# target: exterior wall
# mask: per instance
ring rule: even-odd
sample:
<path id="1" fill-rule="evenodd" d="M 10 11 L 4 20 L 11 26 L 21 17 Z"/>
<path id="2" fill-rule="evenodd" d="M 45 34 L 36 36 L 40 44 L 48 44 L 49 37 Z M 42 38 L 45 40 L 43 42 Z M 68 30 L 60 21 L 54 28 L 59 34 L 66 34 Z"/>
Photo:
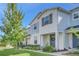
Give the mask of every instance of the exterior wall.
<path id="1" fill-rule="evenodd" d="M 43 36 L 43 34 L 48 34 L 48 33 L 52 33 L 57 31 L 57 10 L 51 10 L 44 13 L 39 19 L 36 18 L 36 20 L 31 24 L 30 31 L 31 32 L 31 36 L 30 36 L 31 38 L 29 42 L 32 44 L 34 44 L 34 37 L 37 36 L 38 45 L 40 45 L 42 47 L 42 46 L 45 46 L 45 44 L 47 44 L 46 42 L 48 42 L 49 44 L 51 43 L 49 42 L 50 40 L 48 40 L 49 39 L 49 36 L 47 35 L 46 38 Z M 47 24 L 48 25 L 42 26 L 42 18 L 49 15 L 49 14 L 52 14 L 53 15 L 52 21 L 54 22 L 52 24 Z M 33 26 L 36 23 L 40 24 L 38 26 L 39 27 L 39 31 L 36 33 L 36 32 L 33 32 Z M 44 40 L 44 39 L 46 39 Z M 47 40 L 45 41 L 45 40 Z"/>
<path id="2" fill-rule="evenodd" d="M 58 36 L 58 32 L 55 32 L 55 49 L 58 50 L 59 48 L 59 41 Z"/>
<path id="3" fill-rule="evenodd" d="M 37 39 L 37 45 L 40 45 L 40 35 L 38 34 L 34 34 L 32 35 L 31 36 L 30 43 L 34 45 L 36 44 L 34 43 L 35 37 L 37 37 L 36 41 Z"/>
<path id="4" fill-rule="evenodd" d="M 25 39 L 23 42 L 22 40 L 22 44 L 26 46 L 27 44 Z"/>
<path id="5" fill-rule="evenodd" d="M 57 26 L 56 39 L 55 43 L 56 47 L 56 50 L 64 50 L 65 46 L 66 45 L 67 46 L 65 43 L 68 43 L 64 41 L 66 40 L 66 33 L 65 32 L 66 28 L 70 27 L 71 16 L 72 15 L 61 11 L 57 11 L 57 15 L 58 17 L 57 22 Z"/>
<path id="6" fill-rule="evenodd" d="M 58 11 L 58 32 L 63 32 L 67 29 L 66 28 L 70 27 L 71 18 L 71 14 L 63 13 L 65 12 Z"/>
<path id="7" fill-rule="evenodd" d="M 66 49 L 73 48 L 73 38 L 72 33 L 68 33 L 70 32 L 66 33 L 65 32 L 64 44 L 64 48 Z"/>
<path id="8" fill-rule="evenodd" d="M 34 36 L 37 36 L 37 40 L 39 45 L 42 47 L 46 45 L 48 42 L 50 45 L 49 40 L 46 39 L 50 39 L 47 35 L 46 38 L 42 35 L 46 34 L 55 33 L 55 46 L 56 50 L 63 50 L 64 48 L 64 43 L 65 35 L 64 37 L 65 34 L 63 32 L 66 28 L 70 26 L 70 22 L 69 24 L 70 20 L 70 15 L 60 11 L 54 10 L 49 11 L 45 12 L 37 21 L 37 19 L 36 17 L 36 21 L 34 21 L 31 25 L 31 32 L 32 30 L 31 35 L 30 43 L 33 44 L 34 44 Z M 52 13 L 53 17 L 52 19 L 53 23 L 52 24 L 48 24 L 44 26 L 42 26 L 42 18 L 49 15 L 50 14 Z M 33 29 L 32 28 L 35 23 L 38 23 L 39 24 L 38 28 L 39 26 L 39 30 L 38 33 L 36 33 L 34 32 L 33 34 Z M 60 32 L 61 32 L 61 33 L 60 34 Z"/>
<path id="9" fill-rule="evenodd" d="M 72 12 L 72 17 L 71 26 L 74 26 L 79 25 L 79 18 L 75 19 L 73 17 L 74 14 L 77 13 L 79 14 L 79 10 L 75 11 Z"/>
<path id="10" fill-rule="evenodd" d="M 56 47 L 55 45 L 56 50 L 64 50 L 64 45 L 65 33 L 63 32 L 57 32 L 55 33 L 56 37 L 55 35 L 56 40 L 55 38 L 55 43 Z"/>
<path id="11" fill-rule="evenodd" d="M 32 25 L 31 24 L 30 30 L 30 34 L 40 33 L 39 32 L 39 22 L 36 23 Z M 36 29 L 33 28 L 36 27 Z"/>
<path id="12" fill-rule="evenodd" d="M 79 19 L 74 20 L 72 15 L 76 12 L 71 13 L 73 14 L 66 13 L 55 9 L 53 10 L 46 11 L 45 14 L 44 12 L 40 18 L 37 17 L 32 23 L 31 25 L 30 32 L 31 36 L 30 34 L 30 38 L 29 42 L 28 40 L 29 44 L 33 44 L 34 46 L 34 41 L 35 39 L 34 38 L 36 35 L 37 39 L 37 44 L 41 46 L 42 47 L 46 45 L 48 42 L 50 44 L 48 39 L 50 39 L 48 35 L 45 34 L 55 33 L 55 46 L 56 50 L 64 50 L 62 49 L 67 48 L 68 50 L 69 46 L 71 49 L 73 44 L 71 38 L 72 40 L 72 35 L 70 34 L 66 34 L 65 32 L 66 28 L 70 27 L 71 26 L 78 25 L 79 23 Z M 48 24 L 44 26 L 42 26 L 42 18 L 49 15 L 50 14 L 54 15 L 53 16 L 52 21 L 54 22 L 52 24 Z M 34 23 L 35 25 L 37 22 L 37 31 L 34 31 L 33 26 L 34 28 Z M 46 35 L 46 37 L 44 36 L 42 35 Z M 77 12 L 79 12 L 78 10 Z"/>
<path id="13" fill-rule="evenodd" d="M 43 36 L 44 45 L 42 46 L 50 45 L 50 39 L 49 35 L 44 35 L 46 36 Z"/>
<path id="14" fill-rule="evenodd" d="M 64 45 L 65 33 L 63 32 L 64 33 L 60 32 L 59 33 L 58 39 L 59 37 L 58 41 L 59 43 L 58 47 L 59 45 L 59 50 L 64 50 Z"/>
<path id="15" fill-rule="evenodd" d="M 29 33 L 30 31 L 30 40 L 28 40 L 28 44 L 36 45 L 34 42 L 34 40 L 37 40 L 37 45 L 40 45 L 40 39 L 39 28 L 39 24 L 38 20 L 36 21 L 34 21 L 31 25 L 29 29 L 30 29 Z M 37 27 L 35 31 L 34 29 L 34 25 L 35 26 Z M 34 38 L 37 37 L 36 39 Z"/>
<path id="16" fill-rule="evenodd" d="M 43 35 L 40 35 L 40 46 L 43 47 L 44 45 L 43 39 Z"/>
<path id="17" fill-rule="evenodd" d="M 69 37 L 69 47 L 72 48 L 73 48 L 73 40 L 72 36 L 73 38 L 72 33 L 70 33 L 68 37 Z"/>
<path id="18" fill-rule="evenodd" d="M 57 10 L 51 10 L 49 11 L 48 11 L 42 15 L 40 19 L 42 19 L 42 17 L 44 17 L 52 13 L 52 22 L 53 20 L 52 24 L 48 24 L 44 26 L 42 26 L 42 20 L 39 21 L 39 30 L 40 32 L 38 33 L 43 34 L 52 33 L 57 31 Z"/>
<path id="19" fill-rule="evenodd" d="M 26 39 L 27 41 L 27 45 L 30 45 L 31 44 L 30 40 L 31 41 L 30 39 Z"/>
<path id="20" fill-rule="evenodd" d="M 66 49 L 73 48 L 73 43 L 72 38 L 73 40 L 72 35 L 72 33 L 59 32 L 57 33 L 55 34 L 57 34 L 55 44 L 56 42 L 56 50 L 62 50 Z"/>

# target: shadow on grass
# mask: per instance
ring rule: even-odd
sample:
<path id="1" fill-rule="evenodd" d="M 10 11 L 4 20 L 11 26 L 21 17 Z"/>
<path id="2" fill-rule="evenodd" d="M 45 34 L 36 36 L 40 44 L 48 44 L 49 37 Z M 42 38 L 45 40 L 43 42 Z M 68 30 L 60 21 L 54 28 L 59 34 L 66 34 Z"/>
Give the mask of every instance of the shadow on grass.
<path id="1" fill-rule="evenodd" d="M 18 49 L 5 49 L 0 51 L 0 56 L 13 56 L 11 55 L 16 56 L 49 56 L 46 54 L 35 52 L 30 51 L 21 49 L 22 50 Z"/>

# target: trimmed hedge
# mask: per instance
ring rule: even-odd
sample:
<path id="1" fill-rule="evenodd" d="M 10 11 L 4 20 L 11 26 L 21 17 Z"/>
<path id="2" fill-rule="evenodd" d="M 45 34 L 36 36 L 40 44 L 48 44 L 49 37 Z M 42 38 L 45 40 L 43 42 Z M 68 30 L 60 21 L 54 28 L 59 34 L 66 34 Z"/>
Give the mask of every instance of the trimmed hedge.
<path id="1" fill-rule="evenodd" d="M 24 48 L 29 49 L 36 50 L 40 50 L 40 45 L 28 45 Z"/>

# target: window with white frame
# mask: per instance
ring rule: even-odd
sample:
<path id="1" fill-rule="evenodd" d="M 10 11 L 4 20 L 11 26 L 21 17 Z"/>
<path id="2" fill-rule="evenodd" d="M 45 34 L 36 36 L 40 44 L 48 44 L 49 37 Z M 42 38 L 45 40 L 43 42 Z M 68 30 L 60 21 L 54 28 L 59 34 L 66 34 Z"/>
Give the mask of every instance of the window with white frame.
<path id="1" fill-rule="evenodd" d="M 47 16 L 42 18 L 42 26 L 49 24 L 53 23 L 52 22 L 52 14 L 51 14 Z"/>
<path id="2" fill-rule="evenodd" d="M 79 13 L 74 13 L 76 14 L 73 14 L 74 19 L 78 19 L 79 17 Z"/>

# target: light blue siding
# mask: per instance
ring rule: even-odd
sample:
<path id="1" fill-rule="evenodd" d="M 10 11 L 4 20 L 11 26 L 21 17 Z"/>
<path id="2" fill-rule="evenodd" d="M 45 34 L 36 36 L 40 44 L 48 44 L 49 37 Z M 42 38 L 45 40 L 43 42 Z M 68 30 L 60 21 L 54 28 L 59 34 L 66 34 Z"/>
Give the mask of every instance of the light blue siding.
<path id="1" fill-rule="evenodd" d="M 79 38 L 77 38 L 74 34 L 73 36 L 73 48 L 77 48 L 75 47 L 79 46 Z"/>

